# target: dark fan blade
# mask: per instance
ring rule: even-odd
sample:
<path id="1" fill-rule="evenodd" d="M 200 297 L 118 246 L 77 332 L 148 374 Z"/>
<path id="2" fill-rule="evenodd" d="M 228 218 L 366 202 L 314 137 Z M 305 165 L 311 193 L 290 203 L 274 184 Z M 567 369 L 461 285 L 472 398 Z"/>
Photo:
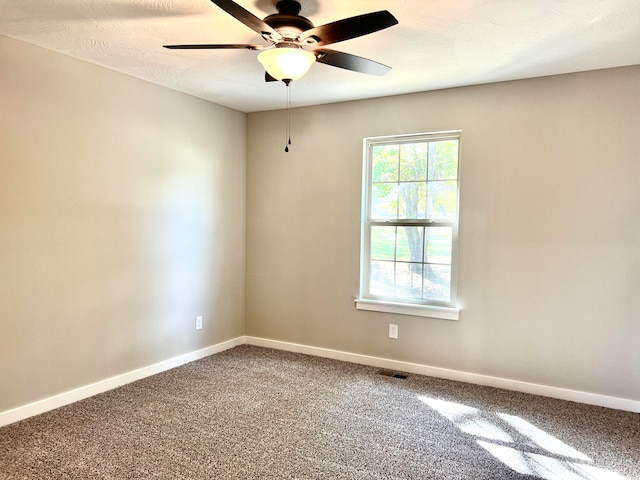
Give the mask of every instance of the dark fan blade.
<path id="1" fill-rule="evenodd" d="M 267 72 L 265 70 L 265 82 L 271 82 L 278 81 L 277 79 L 272 76 Z"/>
<path id="2" fill-rule="evenodd" d="M 366 74 L 382 76 L 390 71 L 391 67 L 382 64 L 365 58 L 337 51 L 326 49 L 314 49 L 318 62 L 337 67 Z"/>
<path id="3" fill-rule="evenodd" d="M 261 50 L 265 47 L 259 45 L 243 44 L 193 44 L 189 45 L 165 45 L 162 47 L 170 49 L 242 49 L 257 50 Z"/>
<path id="4" fill-rule="evenodd" d="M 259 34 L 269 37 L 274 40 L 279 40 L 283 37 L 279 33 L 262 20 L 236 3 L 230 0 L 210 0 L 216 5 L 241 22 Z"/>
<path id="5" fill-rule="evenodd" d="M 320 26 L 305 31 L 299 36 L 302 43 L 308 39 L 316 40 L 318 46 L 334 43 L 354 38 L 381 30 L 392 26 L 398 24 L 398 20 L 389 12 L 385 10 L 348 18 Z"/>

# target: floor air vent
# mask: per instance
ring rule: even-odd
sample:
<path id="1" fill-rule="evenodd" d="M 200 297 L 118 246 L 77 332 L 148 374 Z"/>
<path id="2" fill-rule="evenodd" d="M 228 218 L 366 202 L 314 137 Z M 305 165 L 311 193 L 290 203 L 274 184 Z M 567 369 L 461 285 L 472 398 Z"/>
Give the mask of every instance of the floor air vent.
<path id="1" fill-rule="evenodd" d="M 380 375 L 396 378 L 402 379 L 406 379 L 409 375 L 401 373 L 400 372 L 396 372 L 389 370 L 379 370 L 377 373 Z"/>

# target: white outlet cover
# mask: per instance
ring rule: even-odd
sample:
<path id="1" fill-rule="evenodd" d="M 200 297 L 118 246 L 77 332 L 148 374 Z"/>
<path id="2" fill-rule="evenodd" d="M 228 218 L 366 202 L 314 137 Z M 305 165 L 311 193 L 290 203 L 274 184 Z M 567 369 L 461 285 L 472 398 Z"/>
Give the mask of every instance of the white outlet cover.
<path id="1" fill-rule="evenodd" d="M 196 330 L 201 330 L 203 326 L 203 317 L 201 316 L 197 316 L 196 319 L 196 324 L 195 326 Z"/>
<path id="2" fill-rule="evenodd" d="M 394 324 L 389 324 L 389 338 L 396 339 L 398 338 L 398 325 Z"/>

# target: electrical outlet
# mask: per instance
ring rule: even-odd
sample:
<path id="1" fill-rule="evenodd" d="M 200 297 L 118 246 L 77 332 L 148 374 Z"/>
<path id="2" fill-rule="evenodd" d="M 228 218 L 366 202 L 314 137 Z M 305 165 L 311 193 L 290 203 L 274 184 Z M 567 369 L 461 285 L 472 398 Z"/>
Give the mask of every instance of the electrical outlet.
<path id="1" fill-rule="evenodd" d="M 203 327 L 203 317 L 201 316 L 197 316 L 196 318 L 195 325 L 195 329 L 197 330 L 201 330 Z"/>
<path id="2" fill-rule="evenodd" d="M 389 324 L 389 338 L 393 339 L 397 339 L 398 337 L 398 325 L 396 324 Z"/>

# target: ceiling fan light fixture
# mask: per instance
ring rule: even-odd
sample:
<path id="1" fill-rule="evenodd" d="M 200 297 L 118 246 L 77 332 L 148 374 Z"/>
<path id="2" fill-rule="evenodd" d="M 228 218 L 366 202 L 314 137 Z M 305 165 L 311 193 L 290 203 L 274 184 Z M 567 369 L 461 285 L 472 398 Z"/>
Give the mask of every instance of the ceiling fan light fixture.
<path id="1" fill-rule="evenodd" d="M 316 59 L 315 54 L 296 46 L 283 46 L 262 51 L 258 56 L 258 59 L 268 73 L 270 75 L 277 80 L 287 80 L 294 81 L 304 76 L 308 71 Z"/>

